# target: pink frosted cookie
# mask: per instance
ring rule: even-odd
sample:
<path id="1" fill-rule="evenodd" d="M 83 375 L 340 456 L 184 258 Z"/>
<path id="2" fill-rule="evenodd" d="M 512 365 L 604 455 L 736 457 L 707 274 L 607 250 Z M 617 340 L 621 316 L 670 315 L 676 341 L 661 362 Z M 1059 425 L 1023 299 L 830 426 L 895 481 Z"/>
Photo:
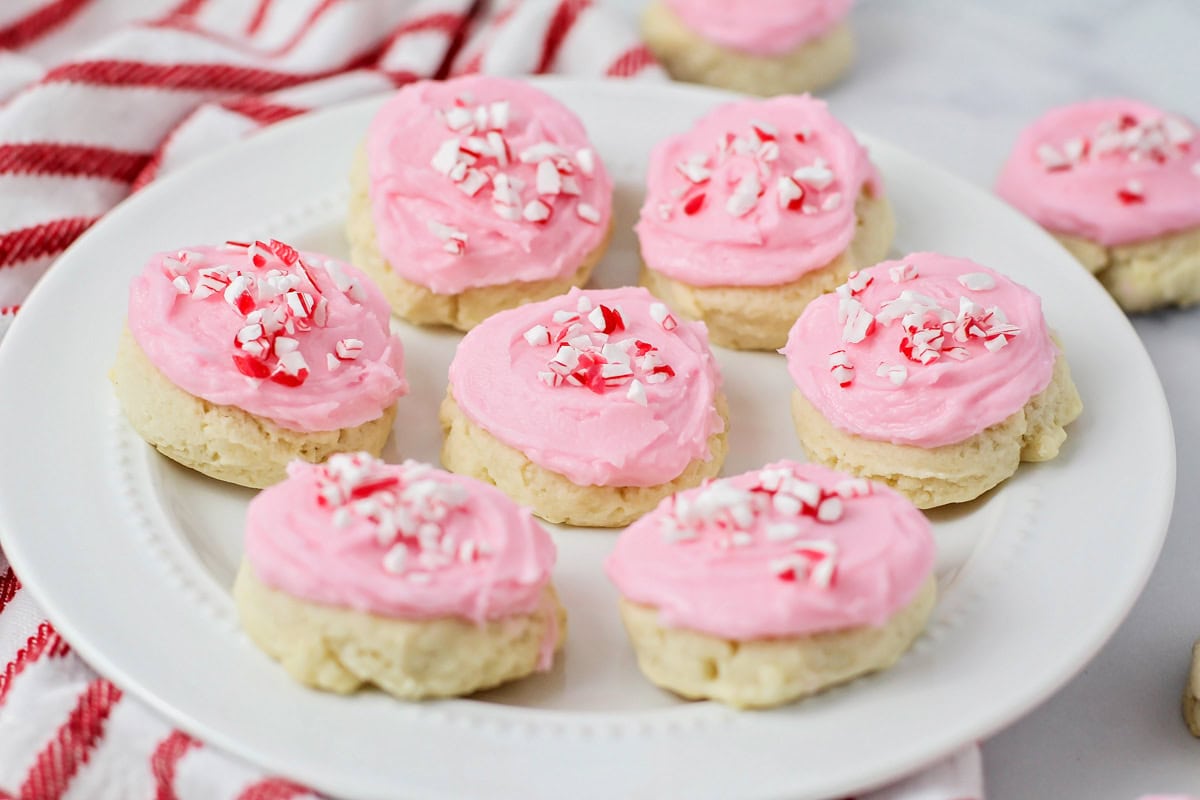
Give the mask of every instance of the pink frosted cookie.
<path id="1" fill-rule="evenodd" d="M 894 663 L 923 629 L 935 601 L 934 546 L 929 522 L 909 501 L 889 489 L 815 465 L 784 461 L 673 496 L 623 532 L 607 562 L 607 572 L 621 594 L 621 612 L 644 674 L 656 684 L 689 698 L 710 698 L 739 707 L 763 707 L 785 703 Z"/>
<path id="2" fill-rule="evenodd" d="M 444 436 L 442 462 L 448 469 L 490 482 L 548 521 L 590 526 L 624 526 L 675 491 L 696 485 L 718 472 L 726 454 L 726 412 L 719 371 L 709 349 L 703 325 L 678 321 L 643 288 L 610 290 L 572 290 L 569 294 L 494 315 L 469 333 L 460 344 L 449 371 L 449 389 L 440 413 Z"/>
<path id="3" fill-rule="evenodd" d="M 395 466 L 360 453 L 335 455 L 322 465 L 292 462 L 285 481 L 265 490 L 250 502 L 245 529 L 245 556 L 233 590 L 242 624 L 250 638 L 301 684 L 345 694 L 371 683 L 402 699 L 463 695 L 548 669 L 565 636 L 565 615 L 550 581 L 556 548 L 543 528 L 494 487 L 411 461 Z"/>
<path id="4" fill-rule="evenodd" d="M 893 217 L 878 174 L 852 133 L 829 113 L 823 102 L 804 96 L 732 103 L 717 108 L 687 132 L 660 142 L 652 153 L 647 180 L 647 193 L 636 229 L 644 262 L 642 282 L 684 317 L 706 321 L 714 343 L 740 349 L 778 349 L 801 311 L 814 298 L 840 284 L 851 270 L 877 262 L 885 255 L 894 233 Z"/>
<path id="5" fill-rule="evenodd" d="M 652 0 L 642 17 L 642 31 L 647 44 L 674 78 L 760 95 L 797 93 L 820 89 L 834 82 L 847 70 L 854 58 L 854 42 L 847 19 L 852 0 L 789 0 L 785 2 L 746 2 L 742 0 Z"/>
<path id="6" fill-rule="evenodd" d="M 996 184 L 999 195 L 1055 235 L 1097 277 L 1126 311 L 1141 311 L 1167 305 L 1189 305 L 1200 301 L 1200 143 L 1194 123 L 1136 100 L 1114 99 L 1081 103 L 1051 110 L 1022 133 Z"/>
<path id="7" fill-rule="evenodd" d="M 472 75 L 449 81 L 422 81 L 402 88 L 381 108 L 371 124 L 352 173 L 348 231 L 353 262 L 379 283 L 397 316 L 420 324 L 446 324 L 466 330 L 497 311 L 559 294 L 574 286 L 583 285 L 605 250 L 611 228 L 612 182 L 578 118 L 559 102 L 522 81 Z"/>
<path id="8" fill-rule="evenodd" d="M 1066 437 L 1064 426 L 1076 418 L 1082 408 L 1065 359 L 1050 336 L 1037 295 L 1001 275 L 968 260 L 929 253 L 917 253 L 852 274 L 847 283 L 811 304 L 794 326 L 784 351 L 794 384 L 793 411 L 799 437 L 811 459 L 893 486 L 922 508 L 972 500 L 1012 475 L 1020 462 L 1053 459 Z"/>
<path id="9" fill-rule="evenodd" d="M 110 376 L 127 418 L 138 433 L 167 457 L 212 477 L 251 487 L 263 487 L 283 478 L 286 464 L 295 458 L 318 462 L 334 452 L 364 449 L 378 454 L 389 436 L 398 398 L 406 392 L 402 345 L 390 332 L 388 306 L 380 292 L 357 270 L 318 254 L 302 253 L 279 241 L 194 247 L 156 254 L 131 284 L 127 326 Z"/>

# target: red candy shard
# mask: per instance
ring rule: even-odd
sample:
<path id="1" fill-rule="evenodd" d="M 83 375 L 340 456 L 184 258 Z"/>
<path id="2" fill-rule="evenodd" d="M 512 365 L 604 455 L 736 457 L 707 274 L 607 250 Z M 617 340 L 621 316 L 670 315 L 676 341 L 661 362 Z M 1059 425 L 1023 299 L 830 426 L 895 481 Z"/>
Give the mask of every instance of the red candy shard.
<path id="1" fill-rule="evenodd" d="M 370 482 L 358 485 L 350 492 L 349 499 L 361 499 L 369 496 L 378 491 L 396 486 L 400 482 L 398 477 L 394 476 L 390 476 Z"/>
<path id="2" fill-rule="evenodd" d="M 237 297 L 234 304 L 238 311 L 243 315 L 248 315 L 251 311 L 255 310 L 255 303 L 254 299 L 248 292 L 244 292 Z"/>
<path id="3" fill-rule="evenodd" d="M 1131 114 L 1125 114 L 1120 117 L 1118 125 L 1120 130 L 1127 130 L 1137 126 L 1138 122 L 1137 118 Z"/>
<path id="4" fill-rule="evenodd" d="M 685 214 L 690 216 L 698 213 L 704 207 L 706 196 L 703 192 L 690 198 L 685 204 L 683 209 Z"/>
<path id="5" fill-rule="evenodd" d="M 635 340 L 634 347 L 634 352 L 636 356 L 643 356 L 656 349 L 653 345 L 641 340 Z"/>
<path id="6" fill-rule="evenodd" d="M 659 365 L 651 370 L 651 374 L 665 374 L 669 377 L 674 377 L 675 375 L 673 368 L 668 365 Z"/>
<path id="7" fill-rule="evenodd" d="M 1144 195 L 1123 188 L 1117 191 L 1117 196 L 1121 203 L 1126 205 L 1139 204 L 1144 202 Z"/>
<path id="8" fill-rule="evenodd" d="M 269 376 L 271 381 L 288 387 L 297 387 L 303 384 L 309 375 L 308 369 L 302 369 L 293 375 L 281 372 L 275 373 Z"/>
<path id="9" fill-rule="evenodd" d="M 238 353 L 232 356 L 233 361 L 237 369 L 243 374 L 249 377 L 256 378 L 266 378 L 270 376 L 271 372 L 270 368 L 261 361 L 245 354 Z"/>
<path id="10" fill-rule="evenodd" d="M 604 324 L 603 333 L 610 334 L 625 330 L 624 322 L 619 312 L 614 309 L 604 305 L 599 305 L 603 319 Z"/>

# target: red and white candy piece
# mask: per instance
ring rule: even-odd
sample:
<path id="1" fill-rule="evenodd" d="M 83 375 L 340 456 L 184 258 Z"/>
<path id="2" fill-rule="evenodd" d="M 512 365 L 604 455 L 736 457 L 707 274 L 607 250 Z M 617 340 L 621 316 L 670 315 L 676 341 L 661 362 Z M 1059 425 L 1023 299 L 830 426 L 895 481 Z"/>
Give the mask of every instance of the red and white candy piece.
<path id="1" fill-rule="evenodd" d="M 849 358 L 847 351 L 843 349 L 835 351 L 831 353 L 828 361 L 831 375 L 835 381 L 843 388 L 850 386 L 854 380 L 854 368 Z"/>
<path id="2" fill-rule="evenodd" d="M 889 268 L 889 277 L 893 283 L 900 283 L 915 279 L 918 275 L 918 271 L 915 265 L 908 263 L 903 263 Z"/>
<path id="3" fill-rule="evenodd" d="M 651 304 L 649 311 L 651 318 L 666 330 L 670 331 L 678 328 L 678 322 L 665 304 L 656 302 Z"/>

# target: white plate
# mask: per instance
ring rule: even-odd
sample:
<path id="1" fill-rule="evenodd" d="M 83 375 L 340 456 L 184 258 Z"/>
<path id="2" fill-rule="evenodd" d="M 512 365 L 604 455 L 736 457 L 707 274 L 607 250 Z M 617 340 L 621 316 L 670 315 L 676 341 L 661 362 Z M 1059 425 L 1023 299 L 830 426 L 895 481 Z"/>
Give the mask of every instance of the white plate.
<path id="1" fill-rule="evenodd" d="M 1058 460 L 1022 467 L 1016 477 L 978 503 L 935 514 L 941 598 L 928 632 L 894 670 L 772 712 L 737 713 L 714 704 L 680 702 L 640 679 L 600 566 L 614 539 L 612 532 L 561 530 L 556 579 L 572 621 L 566 657 L 552 672 L 470 699 L 409 705 L 369 691 L 346 699 L 300 689 L 239 633 L 228 591 L 240 553 L 242 514 L 251 493 L 201 478 L 160 457 L 129 432 L 105 379 L 125 310 L 126 285 L 152 251 L 205 241 L 269 235 L 341 256 L 345 175 L 378 99 L 290 122 L 144 190 L 85 235 L 38 287 L 0 350 L 0 541 L 19 574 L 69 641 L 94 666 L 198 736 L 269 768 L 338 795 L 369 798 L 816 798 L 844 794 L 887 781 L 998 729 L 1035 705 L 1082 668 L 1129 610 L 1155 562 L 1168 520 L 1174 485 L 1173 441 L 1167 407 L 1151 363 L 1127 321 L 1093 280 L 1044 234 L 991 197 L 877 139 L 867 139 L 899 218 L 899 250 L 931 249 L 973 257 L 1035 288 L 1064 344 L 1086 405 Z M 619 285 L 635 276 L 634 222 L 648 150 L 661 137 L 684 128 L 728 95 L 670 85 L 543 83 L 580 114 L 618 182 L 617 237 L 597 276 L 602 285 Z M 801 457 L 788 414 L 789 382 L 781 356 L 720 351 L 733 419 L 728 475 L 783 457 Z M 438 458 L 436 409 L 457 335 L 403 328 L 414 394 L 403 400 L 388 457 Z"/>

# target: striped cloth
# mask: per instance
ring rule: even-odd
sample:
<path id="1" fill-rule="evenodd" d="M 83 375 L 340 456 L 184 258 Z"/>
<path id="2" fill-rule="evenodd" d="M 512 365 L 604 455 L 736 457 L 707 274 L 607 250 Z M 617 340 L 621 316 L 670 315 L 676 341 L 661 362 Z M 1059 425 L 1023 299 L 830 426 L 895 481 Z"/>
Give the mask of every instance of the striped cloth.
<path id="1" fill-rule="evenodd" d="M 0 0 L 0 339 L 32 286 L 65 248 L 120 200 L 156 178 L 197 157 L 289 117 L 424 78 L 480 71 L 496 74 L 558 73 L 616 77 L 663 75 L 623 18 L 586 0 L 283 0 Z M 271 777 L 179 731 L 81 662 L 39 609 L 0 553 L 0 763 L 0 800 L 141 800 L 289 800 L 316 796 L 286 779 Z M 973 800 L 982 796 L 978 749 L 971 748 L 919 776 L 873 796 L 873 800 Z"/>

